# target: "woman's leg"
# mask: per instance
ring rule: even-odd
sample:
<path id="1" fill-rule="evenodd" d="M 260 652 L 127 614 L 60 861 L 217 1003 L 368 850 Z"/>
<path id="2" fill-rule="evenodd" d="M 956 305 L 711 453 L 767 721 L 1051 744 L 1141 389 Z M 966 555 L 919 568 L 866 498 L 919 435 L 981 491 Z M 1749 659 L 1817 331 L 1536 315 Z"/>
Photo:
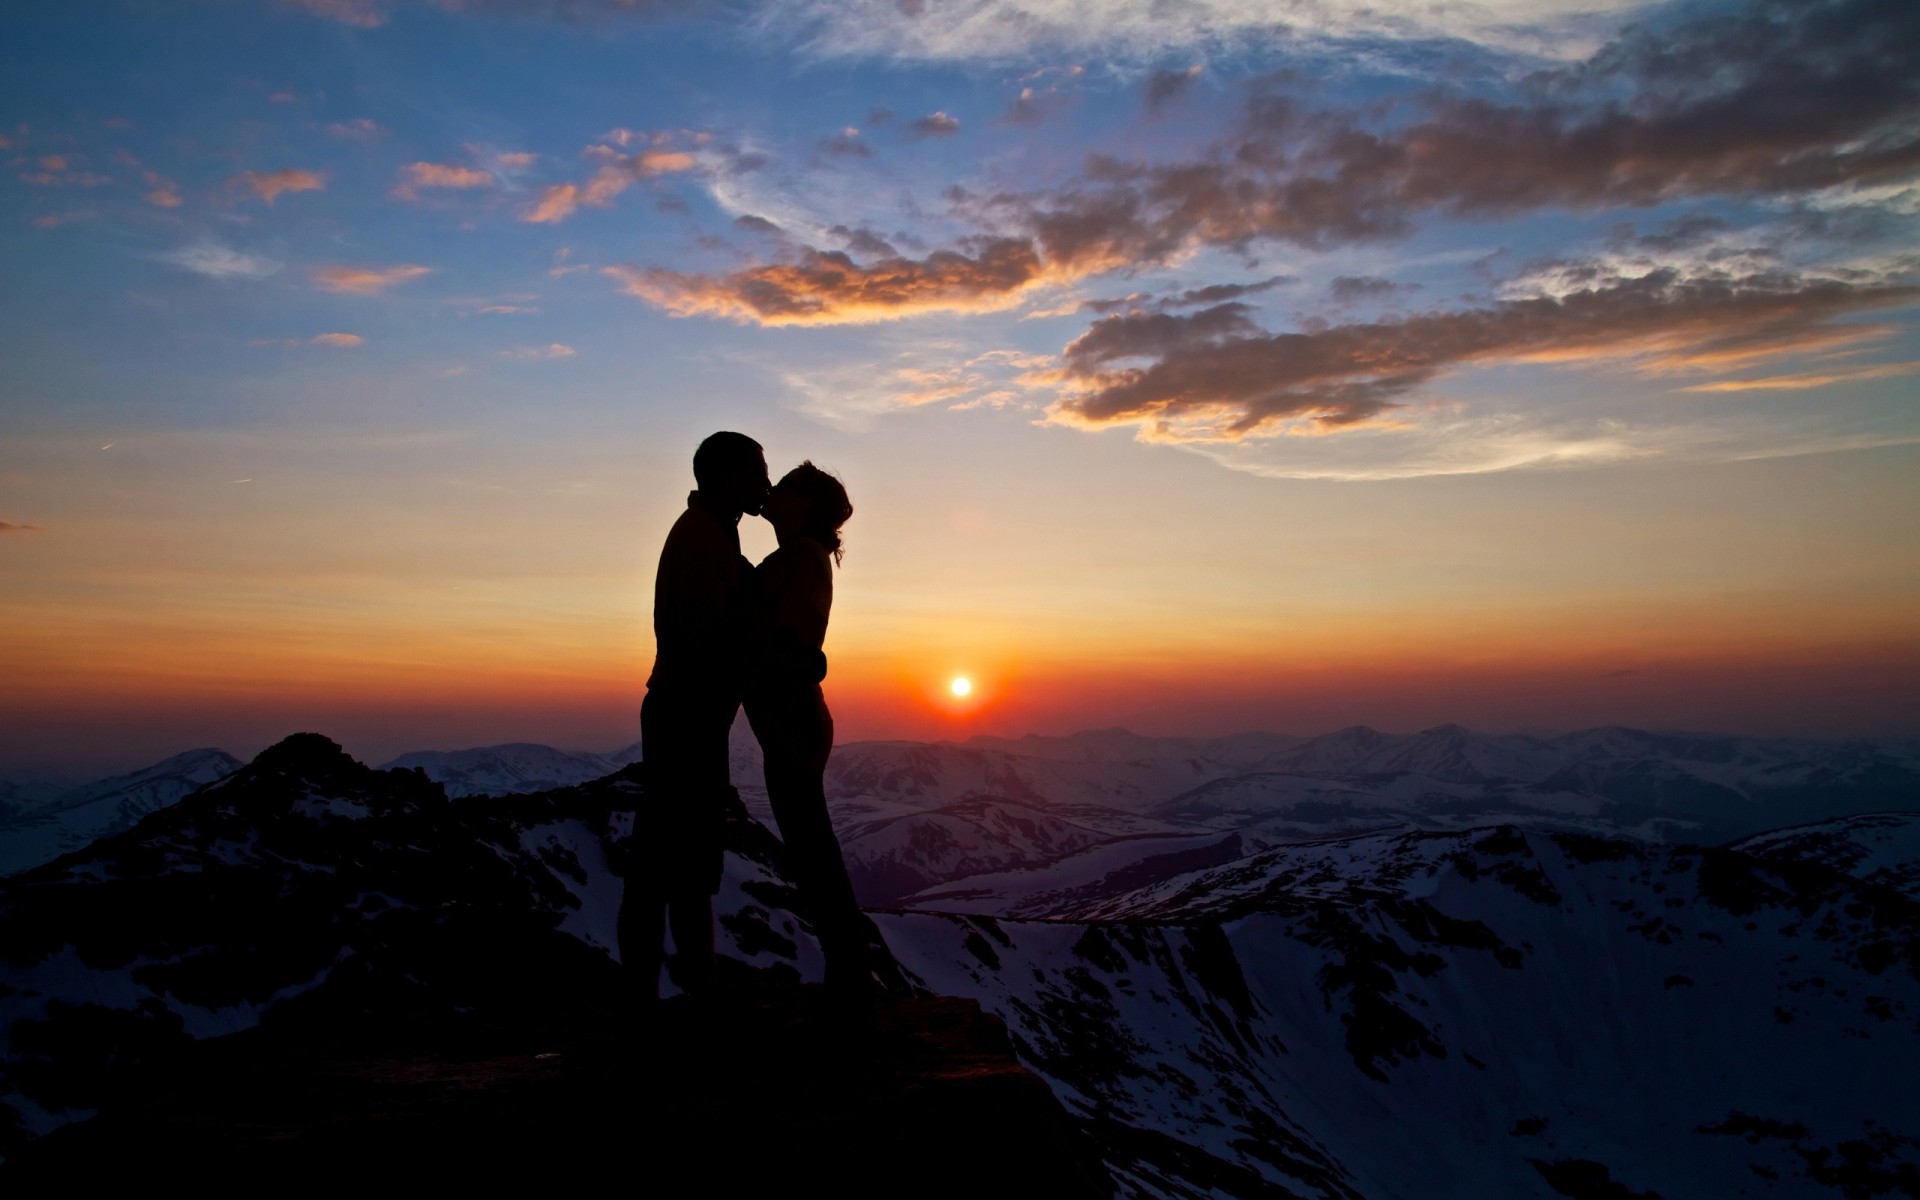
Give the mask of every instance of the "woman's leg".
<path id="1" fill-rule="evenodd" d="M 638 872 L 629 870 L 616 925 L 622 964 L 631 992 L 641 1002 L 657 1000 L 667 905 L 664 897 L 652 884 L 652 880 L 640 877 Z"/>
<path id="2" fill-rule="evenodd" d="M 832 719 L 816 688 L 781 706 L 783 710 L 762 721 L 775 727 L 762 736 L 768 797 L 797 882 L 810 909 L 824 953 L 829 987 L 852 990 L 865 987 L 869 979 L 866 920 L 858 908 L 839 843 L 827 812 L 822 775 L 832 746 Z"/>

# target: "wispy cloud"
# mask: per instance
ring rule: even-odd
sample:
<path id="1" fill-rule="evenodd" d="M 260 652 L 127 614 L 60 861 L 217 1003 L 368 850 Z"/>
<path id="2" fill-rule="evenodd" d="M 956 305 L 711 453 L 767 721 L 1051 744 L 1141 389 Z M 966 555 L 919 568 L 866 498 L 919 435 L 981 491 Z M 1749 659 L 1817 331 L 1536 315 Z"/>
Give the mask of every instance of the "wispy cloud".
<path id="1" fill-rule="evenodd" d="M 215 242 L 202 242 L 156 256 L 160 260 L 204 276 L 217 279 L 262 279 L 279 272 L 284 264 L 267 257 L 243 253 Z"/>
<path id="2" fill-rule="evenodd" d="M 590 264 L 572 262 L 572 248 L 563 246 L 555 251 L 553 257 L 553 266 L 549 268 L 548 275 L 552 278 L 562 278 L 569 275 L 593 270 Z"/>
<path id="3" fill-rule="evenodd" d="M 37 525 L 16 523 L 4 521 L 0 521 L 0 534 L 19 533 L 35 533 L 44 531 L 43 527 Z"/>
<path id="4" fill-rule="evenodd" d="M 544 346 L 531 346 L 511 349 L 499 352 L 501 357 L 516 361 L 527 362 L 550 361 L 574 357 L 578 353 L 574 347 L 559 343 L 551 343 Z"/>
<path id="5" fill-rule="evenodd" d="M 338 22 L 357 29 L 379 29 L 389 22 L 393 13 L 408 3 L 425 4 L 448 13 L 487 17 L 542 18 L 573 23 L 586 19 L 643 18 L 657 14 L 677 14 L 700 11 L 696 0 L 278 0 L 282 7 Z"/>
<path id="6" fill-rule="evenodd" d="M 535 202 L 523 210 L 520 219 L 530 223 L 557 223 L 570 217 L 578 210 L 580 190 L 576 184 L 566 183 L 544 188 Z"/>
<path id="7" fill-rule="evenodd" d="M 1906 46 L 1920 43 L 1920 8 L 1871 0 L 1836 0 L 1822 7 L 1764 6 L 1625 35 L 1581 63 L 1534 74 L 1514 105 L 1440 90 L 1423 95 L 1412 108 L 1359 113 L 1310 110 L 1284 95 L 1261 91 L 1250 99 L 1238 127 L 1203 158 L 1153 164 L 1092 156 L 1079 183 L 1043 191 L 953 195 L 957 213 L 987 232 L 923 259 L 888 257 L 862 265 L 839 253 L 807 249 L 797 260 L 707 275 L 627 265 L 609 269 L 630 293 L 673 312 L 776 324 L 859 322 L 930 312 L 986 311 L 1010 307 L 1035 285 L 1172 262 L 1209 247 L 1244 253 L 1263 240 L 1322 250 L 1349 243 L 1405 237 L 1427 216 L 1487 220 L 1544 210 L 1646 206 L 1691 197 L 1769 197 L 1849 183 L 1867 185 L 1920 170 L 1920 92 Z M 1373 285 L 1355 275 L 1335 298 L 1351 303 Z"/>
<path id="8" fill-rule="evenodd" d="M 1423 216 L 1489 220 L 1543 210 L 1639 207 L 1703 196 L 1767 197 L 1845 186 L 1870 187 L 1920 171 L 1920 91 L 1907 47 L 1920 39 L 1920 9 L 1867 0 L 1813 6 L 1759 6 L 1619 39 L 1583 63 L 1535 75 L 1517 104 L 1437 90 L 1419 100 L 1410 119 L 1311 109 L 1285 94 L 1256 94 L 1237 129 L 1206 157 L 1153 165 L 1094 157 L 1081 183 L 1047 192 L 1007 193 L 972 200 L 983 224 L 1026 228 L 1051 265 L 1088 269 L 1166 261 L 1199 245 L 1242 249 L 1262 239 L 1315 249 L 1406 236 Z"/>
<path id="9" fill-rule="evenodd" d="M 368 29 L 378 28 L 386 24 L 391 4 L 388 0 L 280 0 L 282 6 L 357 28 Z"/>
<path id="10" fill-rule="evenodd" d="M 1139 312 L 1103 319 L 1065 349 L 1058 369 L 1035 374 L 1029 382 L 1056 385 L 1066 393 L 1050 409 L 1052 421 L 1087 428 L 1132 424 L 1144 439 L 1167 441 L 1227 441 L 1301 433 L 1329 433 L 1390 419 L 1410 395 L 1446 371 L 1487 363 L 1630 364 L 1640 371 L 1677 372 L 1712 369 L 1859 341 L 1885 331 L 1834 323 L 1842 315 L 1914 301 L 1920 289 L 1891 282 L 1768 275 L 1683 278 L 1669 269 L 1636 278 L 1614 278 L 1577 292 L 1504 301 L 1480 308 L 1271 335 L 1254 324 L 1242 304 L 1227 303 L 1186 316 Z"/>
<path id="11" fill-rule="evenodd" d="M 1640 0 L 1598 0 L 1566 5 L 1549 0 L 1496 0 L 1492 3 L 1385 7 L 1359 0 L 1275 4 L 1269 0 L 1185 0 L 1178 4 L 1143 4 L 1133 0 L 970 0 L 946 4 L 909 0 L 770 0 L 758 8 L 757 26 L 764 37 L 822 58 L 882 58 L 913 62 L 976 62 L 1000 65 L 1082 56 L 1124 63 L 1148 63 L 1174 52 L 1229 55 L 1253 42 L 1295 47 L 1316 42 L 1352 53 L 1355 43 L 1430 43 L 1436 39 L 1473 42 L 1506 51 L 1573 56 L 1590 46 L 1586 34 L 1595 15 L 1640 8 Z"/>
<path id="12" fill-rule="evenodd" d="M 352 348 L 364 344 L 365 339 L 358 335 L 340 332 L 327 332 L 307 338 L 270 339 L 256 339 L 251 341 L 250 345 L 266 347 L 271 346 L 292 348 L 310 346 L 320 346 L 336 348 Z"/>
<path id="13" fill-rule="evenodd" d="M 174 208 L 182 205 L 183 199 L 177 184 L 156 172 L 144 171 L 143 179 L 150 189 L 142 198 L 149 204 L 163 208 Z"/>
<path id="14" fill-rule="evenodd" d="M 335 266 L 315 268 L 313 274 L 315 285 L 323 291 L 359 295 L 373 295 L 431 273 L 432 269 L 425 266 L 407 264 L 390 267 Z"/>
<path id="15" fill-rule="evenodd" d="M 492 188 L 497 182 L 495 176 L 487 171 L 466 166 L 417 161 L 402 167 L 401 180 L 392 193 L 397 197 L 409 200 L 417 199 L 420 190 L 445 189 L 458 190 Z"/>
<path id="16" fill-rule="evenodd" d="M 22 172 L 19 176 L 23 182 L 40 187 L 70 187 L 93 188 L 105 186 L 114 183 L 113 177 L 87 169 L 81 165 L 85 161 L 85 156 L 68 153 L 42 155 L 31 162 L 32 169 Z"/>
<path id="17" fill-rule="evenodd" d="M 324 132 L 331 137 L 344 140 L 359 141 L 371 141 L 384 135 L 386 131 L 376 120 L 362 117 L 342 122 L 330 123 L 324 126 Z"/>
<path id="18" fill-rule="evenodd" d="M 1829 370 L 1720 381 L 1693 385 L 1678 389 L 1685 392 L 1714 393 L 1768 390 L 1803 390 L 1830 386 L 1836 384 L 1895 378 L 1920 373 L 1920 360 L 1893 363 L 1835 368 Z"/>
<path id="19" fill-rule="evenodd" d="M 1026 402 L 1031 393 L 1016 384 L 1018 373 L 1045 365 L 1046 360 L 1008 349 L 969 354 L 961 343 L 936 339 L 889 351 L 884 341 L 874 349 L 882 351 L 855 363 L 801 371 L 783 370 L 779 376 L 798 401 L 798 410 L 837 429 L 866 430 L 887 413 L 934 405 L 957 409 L 999 406 Z"/>
<path id="20" fill-rule="evenodd" d="M 1358 427 L 1334 437 L 1285 437 L 1179 443 L 1179 447 L 1234 470 L 1265 477 L 1357 482 L 1591 467 L 1632 460 L 1656 460 L 1710 463 L 1771 459 L 1920 444 L 1920 433 L 1895 429 L 1823 428 L 1818 420 L 1784 418 L 1652 419 L 1626 420 L 1589 414 L 1522 411 L 1475 415 L 1439 406 L 1409 411 L 1403 421 Z"/>
<path id="21" fill-rule="evenodd" d="M 962 124 L 944 111 L 937 111 L 912 121 L 908 127 L 913 133 L 922 136 L 944 136 L 958 133 Z"/>
<path id="22" fill-rule="evenodd" d="M 701 275 L 623 265 L 603 268 L 627 292 L 679 316 L 712 316 L 767 325 L 861 323 L 934 313 L 998 311 L 1019 303 L 1027 290 L 1044 281 L 1041 261 L 1024 239 L 981 239 L 969 252 L 939 251 L 923 259 L 887 258 L 863 266 L 841 251 L 804 250 L 796 260 L 717 275 Z"/>
<path id="23" fill-rule="evenodd" d="M 90 221 L 98 218 L 100 214 L 94 209 L 79 209 L 43 215 L 32 219 L 30 223 L 34 228 L 42 230 L 52 230 L 68 225 Z"/>
<path id="24" fill-rule="evenodd" d="M 271 172 L 243 172 L 230 178 L 228 182 L 229 187 L 244 188 L 269 205 L 273 205 L 281 194 L 323 190 L 327 181 L 327 174 L 304 169 L 290 168 Z"/>
<path id="25" fill-rule="evenodd" d="M 582 206 L 604 208 L 635 183 L 655 176 L 691 171 L 699 165 L 694 152 L 670 147 L 671 134 L 644 135 L 656 144 L 632 154 L 622 154 L 610 144 L 600 143 L 587 147 L 586 156 L 601 163 L 585 184 L 565 183 L 545 187 L 534 202 L 522 210 L 520 220 L 530 223 L 558 223 L 574 215 Z M 615 145 L 625 145 L 644 136 L 621 128 L 608 135 Z"/>

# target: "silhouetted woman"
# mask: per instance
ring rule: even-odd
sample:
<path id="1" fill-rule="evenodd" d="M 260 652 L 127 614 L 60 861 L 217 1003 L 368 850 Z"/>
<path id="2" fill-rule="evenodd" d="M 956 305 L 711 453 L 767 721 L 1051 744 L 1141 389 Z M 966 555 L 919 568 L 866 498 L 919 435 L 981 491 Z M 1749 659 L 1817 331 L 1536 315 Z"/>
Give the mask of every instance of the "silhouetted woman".
<path id="1" fill-rule="evenodd" d="M 759 639 L 755 665 L 749 669 L 743 705 L 763 753 L 768 798 L 825 955 L 829 990 L 845 993 L 864 992 L 869 982 L 866 919 L 858 910 L 839 845 L 827 813 L 822 778 L 833 742 L 833 723 L 820 686 L 827 670 L 823 647 L 832 601 L 834 568 L 842 556 L 840 529 L 853 510 L 840 480 L 805 461 L 774 485 L 761 514 L 774 528 L 780 546 L 756 568 Z"/>

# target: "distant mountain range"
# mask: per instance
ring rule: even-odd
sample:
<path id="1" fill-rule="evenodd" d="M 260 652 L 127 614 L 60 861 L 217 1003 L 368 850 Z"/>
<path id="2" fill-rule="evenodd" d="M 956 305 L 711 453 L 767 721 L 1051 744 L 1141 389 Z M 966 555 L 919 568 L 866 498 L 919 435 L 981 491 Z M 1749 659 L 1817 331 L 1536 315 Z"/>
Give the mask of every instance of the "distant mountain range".
<path id="1" fill-rule="evenodd" d="M 1765 831 L 1839 816 L 1920 808 L 1920 741 L 1835 742 L 1599 729 L 1550 738 L 1477 734 L 1451 724 L 1402 736 L 1358 726 L 1311 738 L 1257 732 L 1217 738 L 1144 737 L 1117 728 L 1062 737 L 979 738 L 963 743 L 863 742 L 836 746 L 826 781 L 831 810 L 862 902 L 874 905 L 992 907 L 1019 894 L 1015 911 L 1039 914 L 1065 889 L 1113 891 L 1195 861 L 1219 862 L 1271 846 L 1391 829 L 1451 830 L 1504 822 L 1535 828 L 1619 835 L 1656 843 L 1718 844 Z M 141 771 L 53 797 L 26 798 L 0 814 L 0 873 L 17 871 L 83 845 L 239 766 L 229 755 L 193 751 Z M 423 751 L 400 755 L 384 768 L 422 771 L 454 797 L 522 794 L 584 784 L 639 760 L 638 743 L 604 754 L 514 743 L 451 752 Z M 732 775 L 750 811 L 769 824 L 756 747 L 742 729 L 736 735 Z"/>
<path id="2" fill-rule="evenodd" d="M 963 863 L 973 829 L 1053 863 L 1050 894 L 1033 867 L 968 876 L 970 911 L 936 911 L 930 898 L 876 914 L 892 986 L 975 999 L 1004 1021 L 1021 1061 L 1045 1080 L 1124 1197 L 1910 1196 L 1920 1175 L 1920 902 L 1912 895 L 1920 813 L 1831 818 L 1709 849 L 1511 821 L 1468 829 L 1403 828 L 1265 846 L 1239 829 L 1166 833 L 1144 781 L 1192 768 L 1186 759 L 1136 757 L 1117 764 L 1100 754 L 1015 754 L 1002 747 L 865 747 L 846 764 L 865 789 L 846 805 L 917 805 L 953 843 L 925 861 Z M 622 809 L 645 805 L 645 770 L 631 767 L 585 784 L 525 794 L 454 798 L 421 771 L 368 769 L 311 733 L 286 739 L 243 768 L 62 859 L 0 881 L 0 1154 L 30 1152 L 35 1139 L 112 1104 L 138 1072 L 169 1070 L 193 1042 L 268 1023 L 350 1029 L 378 1014 L 501 1013 L 537 999 L 615 995 L 613 918 L 621 897 Z M 776 838 L 742 808 L 731 814 L 718 923 L 727 979 L 819 980 L 820 952 Z M 1088 788 L 1130 779 L 1142 791 L 1093 817 L 1081 791 L 1040 821 L 1037 780 L 1070 767 Z M 1035 790 L 985 802 L 979 778 L 1015 792 L 1014 772 Z M 1742 748 L 1728 771 L 1766 771 Z"/>
<path id="3" fill-rule="evenodd" d="M 198 788 L 226 776 L 243 764 L 237 759 L 217 749 L 199 749 L 175 755 L 143 769 L 70 789 L 31 784 L 0 784 L 0 876 L 16 872 L 79 849 L 100 838 L 128 829 L 145 815 L 168 807 Z"/>

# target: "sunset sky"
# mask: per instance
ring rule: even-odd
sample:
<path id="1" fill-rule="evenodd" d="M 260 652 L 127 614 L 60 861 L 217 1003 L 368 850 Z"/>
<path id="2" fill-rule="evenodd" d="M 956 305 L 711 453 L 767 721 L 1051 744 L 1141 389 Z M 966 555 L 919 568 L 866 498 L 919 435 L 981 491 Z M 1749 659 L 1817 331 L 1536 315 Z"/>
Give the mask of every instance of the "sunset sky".
<path id="1" fill-rule="evenodd" d="M 0 773 L 101 774 L 203 744 L 245 755 L 295 729 L 327 733 L 363 759 L 521 739 L 603 751 L 637 738 L 654 564 L 705 433 L 736 428 L 763 442 L 775 473 L 806 457 L 842 476 L 855 504 L 827 650 L 841 740 L 1132 728 L 1142 733 L 1321 732 L 1349 724 L 1557 730 L 1604 724 L 1835 736 L 1920 734 L 1920 11 L 1911 0 L 1705 5 L 1522 0 L 1396 7 L 1238 0 L 790 0 L 704 5 L 615 0 L 106 0 L 0 7 Z M 757 559 L 773 538 L 749 517 L 742 540 Z"/>

